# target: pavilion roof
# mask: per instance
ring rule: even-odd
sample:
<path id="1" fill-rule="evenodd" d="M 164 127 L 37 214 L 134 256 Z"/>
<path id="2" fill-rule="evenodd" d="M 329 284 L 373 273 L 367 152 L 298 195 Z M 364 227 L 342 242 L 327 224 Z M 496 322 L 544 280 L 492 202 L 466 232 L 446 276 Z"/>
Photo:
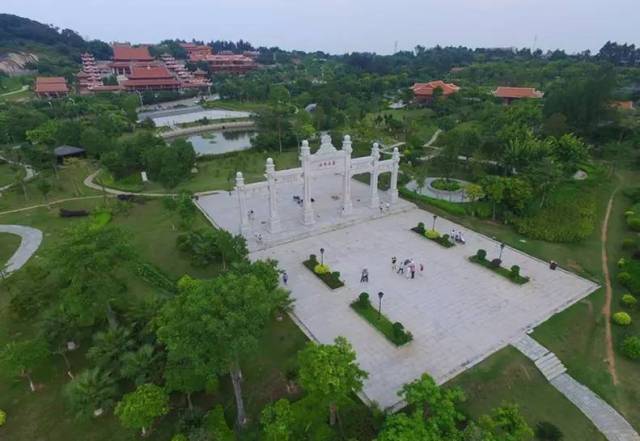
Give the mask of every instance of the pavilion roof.
<path id="1" fill-rule="evenodd" d="M 66 81 L 65 77 L 37 77 L 35 85 L 35 93 L 60 93 L 69 91 Z"/>
<path id="2" fill-rule="evenodd" d="M 113 44 L 113 60 L 124 61 L 149 61 L 154 60 L 150 53 L 147 46 L 132 47 L 131 45 L 125 44 Z"/>
<path id="3" fill-rule="evenodd" d="M 411 88 L 415 95 L 432 96 L 436 89 L 441 89 L 444 96 L 450 95 L 459 91 L 460 87 L 452 83 L 446 83 L 441 80 L 438 80 L 425 83 L 415 83 Z"/>
<path id="4" fill-rule="evenodd" d="M 127 78 L 131 80 L 144 79 L 154 79 L 169 78 L 173 78 L 171 73 L 166 66 L 162 65 L 157 65 L 153 66 L 149 65 L 145 66 L 135 66 L 135 65 L 131 67 L 131 73 Z"/>
<path id="5" fill-rule="evenodd" d="M 496 97 L 505 98 L 512 98 L 516 99 L 521 98 L 542 98 L 544 95 L 544 93 L 533 88 L 519 87 L 515 87 L 499 86 L 493 93 Z"/>

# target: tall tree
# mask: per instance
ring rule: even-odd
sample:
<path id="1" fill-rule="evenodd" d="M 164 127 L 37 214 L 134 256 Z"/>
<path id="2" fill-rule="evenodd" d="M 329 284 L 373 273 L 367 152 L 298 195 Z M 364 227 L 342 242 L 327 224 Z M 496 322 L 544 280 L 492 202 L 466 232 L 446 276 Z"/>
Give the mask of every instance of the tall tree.
<path id="1" fill-rule="evenodd" d="M 299 354 L 298 359 L 300 367 L 299 374 L 299 381 L 305 391 L 316 398 L 320 403 L 329 407 L 331 425 L 335 424 L 339 406 L 347 400 L 349 394 L 358 392 L 362 389 L 364 380 L 368 377 L 367 373 L 360 368 L 356 361 L 356 355 L 348 341 L 343 337 L 337 337 L 333 345 L 317 344 L 310 342 Z"/>
<path id="2" fill-rule="evenodd" d="M 97 368 L 93 368 L 83 371 L 78 375 L 69 383 L 65 386 L 64 393 L 70 405 L 76 416 L 80 418 L 84 417 L 99 416 L 112 407 L 118 391 L 116 383 L 110 372 Z"/>
<path id="3" fill-rule="evenodd" d="M 116 406 L 115 413 L 123 425 L 128 428 L 140 429 L 143 436 L 147 434 L 147 431 L 155 419 L 168 413 L 169 409 L 169 398 L 166 392 L 159 386 L 152 384 L 143 384 L 133 392 L 126 394 Z"/>
<path id="4" fill-rule="evenodd" d="M 32 376 L 33 369 L 45 361 L 49 354 L 46 344 L 42 339 L 33 339 L 32 340 L 14 341 L 7 343 L 5 347 L 0 351 L 0 365 L 9 375 L 22 377 L 26 379 L 32 392 L 37 391 Z"/>

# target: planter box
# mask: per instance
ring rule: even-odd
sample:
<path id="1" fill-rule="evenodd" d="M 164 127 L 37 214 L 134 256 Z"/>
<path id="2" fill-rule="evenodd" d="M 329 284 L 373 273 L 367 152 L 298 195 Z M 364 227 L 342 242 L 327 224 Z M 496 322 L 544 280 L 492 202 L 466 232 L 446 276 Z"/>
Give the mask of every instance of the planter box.
<path id="1" fill-rule="evenodd" d="M 450 241 L 449 239 L 445 239 L 443 235 L 437 238 L 430 238 L 424 235 L 418 228 L 419 227 L 412 227 L 411 230 L 425 239 L 427 239 L 439 244 L 443 247 L 448 248 L 455 246 L 455 243 Z"/>
<path id="2" fill-rule="evenodd" d="M 315 266 L 319 264 L 319 262 L 309 259 L 304 261 L 303 260 L 303 265 L 309 269 L 313 274 L 325 283 L 328 287 L 332 289 L 336 289 L 344 286 L 344 283 L 338 278 L 333 275 L 333 273 L 317 274 L 314 270 Z"/>
<path id="3" fill-rule="evenodd" d="M 382 315 L 378 318 L 378 312 L 370 303 L 363 307 L 357 300 L 350 305 L 353 310 L 380 332 L 392 343 L 397 346 L 401 346 L 410 342 L 413 338 L 410 332 L 404 330 L 405 336 L 398 336 L 394 333 L 393 324 L 386 316 Z"/>
<path id="4" fill-rule="evenodd" d="M 469 256 L 469 261 L 484 267 L 506 278 L 512 282 L 517 284 L 522 285 L 530 281 L 529 277 L 526 277 L 519 275 L 515 278 L 510 270 L 501 266 L 496 267 L 492 265 L 491 261 L 485 259 L 481 260 L 475 255 L 470 257 Z"/>

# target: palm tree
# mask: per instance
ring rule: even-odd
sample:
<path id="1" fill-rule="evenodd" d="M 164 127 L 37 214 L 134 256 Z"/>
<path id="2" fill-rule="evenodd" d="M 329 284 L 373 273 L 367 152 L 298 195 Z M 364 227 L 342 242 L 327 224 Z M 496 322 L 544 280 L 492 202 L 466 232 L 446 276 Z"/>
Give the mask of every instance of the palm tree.
<path id="1" fill-rule="evenodd" d="M 97 417 L 103 414 L 105 410 L 113 406 L 115 398 L 118 392 L 115 380 L 112 377 L 110 372 L 101 370 L 100 368 L 92 368 L 84 371 L 73 379 L 70 383 L 65 386 L 64 393 L 77 417 L 87 417 L 92 416 Z"/>
<path id="2" fill-rule="evenodd" d="M 153 371 L 153 366 L 158 359 L 158 354 L 154 354 L 154 349 L 152 345 L 146 344 L 134 351 L 127 352 L 120 358 L 121 366 L 121 373 L 124 378 L 133 380 L 137 387 L 138 386 L 148 382 L 150 375 Z"/>
<path id="3" fill-rule="evenodd" d="M 130 330 L 119 326 L 114 326 L 105 331 L 97 332 L 93 338 L 93 344 L 87 353 L 87 358 L 100 367 L 107 369 L 111 369 L 118 368 L 119 355 L 132 347 L 133 343 Z"/>

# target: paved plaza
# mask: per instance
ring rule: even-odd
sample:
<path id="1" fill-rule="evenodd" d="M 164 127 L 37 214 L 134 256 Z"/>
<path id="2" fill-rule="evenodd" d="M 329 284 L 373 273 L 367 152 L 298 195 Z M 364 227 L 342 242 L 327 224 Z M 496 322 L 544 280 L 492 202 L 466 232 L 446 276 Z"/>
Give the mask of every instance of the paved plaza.
<path id="1" fill-rule="evenodd" d="M 521 339 L 527 331 L 596 290 L 597 284 L 562 270 L 550 270 L 547 263 L 508 248 L 503 251 L 503 265 L 508 268 L 515 264 L 521 266 L 521 274 L 532 278 L 528 284 L 518 285 L 467 259 L 480 248 L 486 249 L 488 259 L 497 258 L 500 246 L 497 242 L 440 218 L 435 228 L 446 234 L 453 229 L 462 230 L 468 243 L 447 249 L 409 230 L 420 222 L 431 228 L 433 215 L 402 199 L 386 208 L 390 196 L 383 191 L 378 195 L 384 209 L 372 208 L 370 187 L 355 180 L 351 182 L 352 212 L 346 216 L 341 212 L 343 189 L 339 173 L 313 177 L 312 183 L 314 225 L 304 225 L 303 209 L 292 197 L 305 191 L 300 180 L 278 183 L 277 198 L 281 229 L 274 233 L 269 233 L 269 193 L 261 188 L 246 195 L 246 208 L 255 212 L 249 230 L 243 232 L 248 239 L 252 259 L 274 258 L 289 275 L 288 287 L 295 301 L 293 317 L 301 328 L 312 340 L 330 344 L 338 336 L 345 336 L 356 350 L 359 364 L 370 374 L 364 386 L 364 399 L 378 403 L 381 407 L 397 409 L 402 406 L 397 393 L 405 383 L 411 382 L 427 371 L 440 385 L 502 348 Z M 350 305 L 362 291 L 368 291 L 373 302 L 377 303 L 377 292 L 384 292 L 382 311 L 392 322 L 399 321 L 414 335 L 413 342 L 398 348 L 351 309 Z M 199 196 L 198 206 L 213 223 L 236 234 L 241 231 L 241 210 L 236 192 L 216 192 Z M 320 248 L 325 248 L 324 261 L 334 271 L 339 271 L 346 286 L 332 291 L 301 263 L 312 254 L 320 255 Z M 411 259 L 425 267 L 412 281 L 392 271 L 391 259 L 394 255 L 400 261 Z M 370 283 L 360 284 L 360 275 L 364 268 L 368 269 Z"/>
<path id="2" fill-rule="evenodd" d="M 432 216 L 427 212 L 416 209 L 404 213 L 392 215 L 253 253 L 252 258 L 276 258 L 289 275 L 289 287 L 295 300 L 295 314 L 306 333 L 319 342 L 330 343 L 338 336 L 345 336 L 355 347 L 361 367 L 370 373 L 364 388 L 365 397 L 385 408 L 399 405 L 397 390 L 426 371 L 441 384 L 519 338 L 528 330 L 597 289 L 596 284 L 565 271 L 548 269 L 548 264 L 508 248 L 503 253 L 504 266 L 521 265 L 523 275 L 531 276 L 531 282 L 521 286 L 467 260 L 479 248 L 487 249 L 490 258 L 497 255 L 499 246 L 496 242 L 463 228 L 468 244 L 446 249 L 408 230 L 422 220 L 429 226 Z M 414 340 L 404 347 L 397 348 L 348 306 L 363 291 L 369 292 L 374 302 L 379 291 L 384 292 L 382 311 L 393 321 L 401 321 L 414 336 Z M 312 253 L 318 254 L 321 247 L 325 248 L 325 262 L 335 271 L 341 272 L 346 287 L 332 291 L 300 263 Z M 391 256 L 401 259 L 411 258 L 425 266 L 424 273 L 412 281 L 394 273 L 391 268 Z M 439 218 L 436 227 L 442 231 L 462 228 Z M 370 272 L 369 284 L 359 284 L 361 270 L 366 267 Z"/>

